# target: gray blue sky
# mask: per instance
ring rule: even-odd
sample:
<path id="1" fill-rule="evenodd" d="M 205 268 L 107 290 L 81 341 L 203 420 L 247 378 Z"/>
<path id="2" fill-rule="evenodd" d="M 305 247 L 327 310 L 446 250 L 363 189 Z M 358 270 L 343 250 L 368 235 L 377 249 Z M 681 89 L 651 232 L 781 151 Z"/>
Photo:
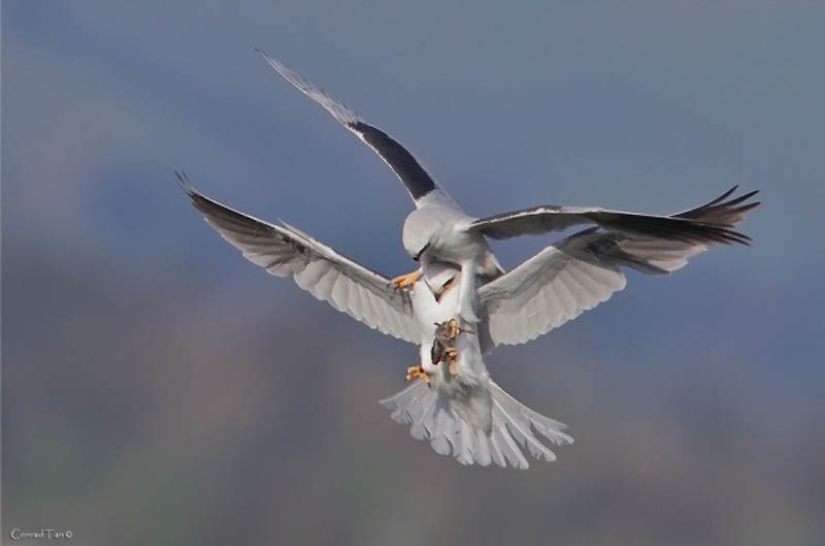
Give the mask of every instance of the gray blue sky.
<path id="1" fill-rule="evenodd" d="M 822 67 L 824 9 L 816 3 L 480 2 L 138 2 L 6 0 L 2 5 L 2 201 L 4 380 L 24 382 L 23 362 L 47 376 L 59 362 L 42 362 L 33 344 L 63 354 L 95 344 L 89 331 L 112 319 L 131 326 L 109 340 L 112 354 L 144 348 L 158 316 L 173 317 L 193 338 L 210 336 L 228 346 L 245 342 L 282 350 L 296 339 L 286 316 L 307 316 L 342 335 L 356 355 L 395 359 L 380 371 L 386 382 L 371 381 L 375 400 L 402 386 L 396 380 L 416 353 L 318 304 L 289 281 L 270 278 L 243 259 L 201 222 L 175 184 L 174 169 L 184 169 L 200 190 L 232 206 L 270 220 L 281 218 L 389 277 L 411 268 L 400 244 L 401 222 L 412 206 L 406 193 L 378 157 L 270 70 L 252 48 L 260 46 L 408 145 L 468 212 L 483 215 L 539 204 L 598 205 L 649 212 L 675 212 L 715 197 L 733 184 L 761 191 L 762 207 L 751 213 L 741 228 L 755 239 L 752 248 L 714 248 L 668 279 L 631 276 L 627 289 L 607 304 L 529 346 L 496 351 L 491 370 L 517 395 L 529 392 L 531 405 L 570 423 L 577 415 L 555 415 L 544 402 L 542 383 L 575 397 L 608 394 L 632 416 L 672 412 L 682 427 L 702 426 L 732 412 L 767 441 L 821 416 L 825 325 L 818 307 L 825 299 L 819 210 L 825 203 L 821 164 L 825 145 L 825 72 Z M 495 246 L 510 267 L 550 241 L 532 238 Z M 198 373 L 173 350 L 156 349 L 155 358 L 176 378 Z M 712 392 L 716 382 L 727 385 L 706 411 L 692 394 Z M 333 345 L 312 364 L 320 371 L 334 365 L 339 345 Z M 21 402 L 5 408 L 11 420 L 34 408 Z M 345 396 L 362 396 L 364 386 L 341 385 Z M 369 400 L 370 423 L 387 417 Z M 262 318 L 273 321 L 271 329 L 248 332 Z M 101 387 L 83 383 L 78 388 L 98 396 Z M 125 362 L 118 378 L 134 377 Z M 220 369 L 215 377 L 231 377 L 231 369 Z M 90 370 L 104 364 L 89 356 Z"/>
<path id="2" fill-rule="evenodd" d="M 800 344 L 801 329 L 816 339 L 815 301 L 822 301 L 815 208 L 825 201 L 818 166 L 823 147 L 825 73 L 818 69 L 820 11 L 759 2 L 677 7 L 527 4 L 513 10 L 494 3 L 472 5 L 332 4 L 202 2 L 195 12 L 182 4 L 65 2 L 47 4 L 14 1 L 3 4 L 3 158 L 4 242 L 9 250 L 41 246 L 79 257 L 111 256 L 137 276 L 154 264 L 193 260 L 233 291 L 265 289 L 276 300 L 295 287 L 274 285 L 221 247 L 193 216 L 175 191 L 172 169 L 185 169 L 203 191 L 264 217 L 285 219 L 377 269 L 391 273 L 409 266 L 399 243 L 400 223 L 410 207 L 407 197 L 382 163 L 320 110 L 276 77 L 251 50 L 258 44 L 326 88 L 411 147 L 467 210 L 481 215 L 538 203 L 595 204 L 636 210 L 670 212 L 702 202 L 735 183 L 761 190 L 765 204 L 743 227 L 756 240 L 753 249 L 717 249 L 672 279 L 639 279 L 610 307 L 626 305 L 620 316 L 640 318 L 633 310 L 651 285 L 663 289 L 660 312 L 677 322 L 680 304 L 707 290 L 725 294 L 721 307 L 745 310 L 729 328 L 770 340 L 771 355 L 825 355 L 817 344 Z M 504 259 L 511 265 L 546 242 L 536 239 L 499 246 Z M 255 282 L 224 280 L 229 272 Z"/>

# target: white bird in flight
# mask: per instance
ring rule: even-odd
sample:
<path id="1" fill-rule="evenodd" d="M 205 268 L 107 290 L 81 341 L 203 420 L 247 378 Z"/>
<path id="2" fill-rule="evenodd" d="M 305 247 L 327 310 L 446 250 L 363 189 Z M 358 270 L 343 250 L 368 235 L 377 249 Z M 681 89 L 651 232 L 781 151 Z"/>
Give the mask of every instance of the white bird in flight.
<path id="1" fill-rule="evenodd" d="M 467 216 L 399 143 L 263 52 L 266 61 L 290 82 L 322 106 L 370 146 L 399 175 L 418 208 L 404 221 L 403 246 L 421 265 L 420 270 L 391 280 L 349 259 L 288 224 L 274 225 L 230 208 L 197 192 L 183 173 L 178 173 L 180 184 L 210 226 L 251 261 L 275 276 L 292 276 L 300 287 L 374 329 L 420 346 L 420 363 L 407 371 L 411 386 L 382 402 L 396 421 L 411 424 L 411 435 L 428 440 L 437 453 L 451 454 L 463 464 L 529 467 L 519 444 L 539 460 L 554 461 L 556 456 L 533 431 L 557 445 L 573 443 L 563 424 L 534 412 L 508 395 L 489 376 L 482 355 L 500 344 L 524 344 L 603 302 L 627 284 L 622 267 L 655 274 L 669 273 L 684 266 L 689 258 L 715 243 L 748 243 L 749 238 L 733 229 L 758 202 L 749 201 L 756 191 L 732 198 L 735 187 L 705 205 L 669 216 L 653 216 L 600 209 L 546 206 L 480 219 Z M 507 273 L 493 256 L 485 237 L 506 238 L 525 233 L 541 233 L 587 223 L 595 225 L 552 244 Z M 454 326 L 445 341 L 443 329 L 448 325 Z"/>
<path id="2" fill-rule="evenodd" d="M 546 233 L 584 224 L 595 225 L 611 231 L 690 243 L 737 242 L 746 244 L 749 238 L 731 229 L 730 225 L 699 221 L 694 218 L 649 215 L 591 207 L 568 207 L 544 205 L 482 218 L 470 217 L 433 179 L 414 156 L 390 135 L 370 124 L 338 100 L 261 50 L 257 49 L 271 67 L 300 91 L 320 105 L 345 127 L 355 134 L 379 155 L 402 181 L 417 207 L 405 220 L 402 237 L 405 250 L 424 266 L 433 262 L 445 262 L 457 265 L 462 273 L 457 315 L 469 322 L 479 321 L 474 296 L 474 279 L 491 280 L 503 274 L 504 270 L 492 252 L 486 238 L 505 239 L 521 235 Z M 400 287 L 407 286 L 420 276 L 422 268 L 411 273 L 394 278 L 393 282 Z"/>

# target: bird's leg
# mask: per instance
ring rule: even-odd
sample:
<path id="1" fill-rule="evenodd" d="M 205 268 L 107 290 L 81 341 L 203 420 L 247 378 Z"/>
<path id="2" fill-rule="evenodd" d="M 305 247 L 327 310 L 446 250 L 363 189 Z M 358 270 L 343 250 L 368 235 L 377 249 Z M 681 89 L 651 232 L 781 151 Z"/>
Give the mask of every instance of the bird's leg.
<path id="1" fill-rule="evenodd" d="M 449 370 L 450 375 L 454 377 L 454 376 L 458 375 L 458 373 L 457 360 L 455 356 L 450 357 Z"/>
<path id="2" fill-rule="evenodd" d="M 474 331 L 467 329 L 459 327 L 457 319 L 455 318 L 449 320 L 447 325 L 448 329 L 448 334 L 451 340 L 455 340 L 459 334 L 465 333 L 470 334 L 474 334 Z"/>
<path id="3" fill-rule="evenodd" d="M 459 325 L 459 319 L 454 318 L 440 323 L 436 323 L 435 338 L 431 352 L 432 364 L 437 365 L 441 362 L 448 362 L 450 375 L 454 376 L 458 374 L 457 360 L 458 356 L 458 350 L 456 346 L 456 340 L 457 336 L 463 333 L 474 334 L 472 330 L 461 328 Z"/>
<path id="4" fill-rule="evenodd" d="M 394 278 L 390 280 L 390 285 L 394 286 L 396 290 L 404 288 L 408 286 L 413 286 L 422 274 L 422 270 L 420 268 L 414 271 Z"/>
<path id="5" fill-rule="evenodd" d="M 437 338 L 435 343 L 440 344 L 441 350 L 441 355 L 438 360 L 448 362 L 450 376 L 454 376 L 458 375 L 458 366 L 457 362 L 458 354 L 458 350 L 456 346 L 456 337 L 462 333 L 473 334 L 472 330 L 459 327 L 459 320 L 454 318 L 437 325 L 436 336 Z"/>
<path id="6" fill-rule="evenodd" d="M 451 340 L 455 340 L 459 332 L 458 322 L 456 318 L 453 318 L 448 321 L 447 327 L 448 335 Z"/>
<path id="7" fill-rule="evenodd" d="M 417 379 L 421 379 L 424 383 L 429 384 L 430 380 L 429 375 L 424 371 L 423 366 L 419 364 L 420 365 L 409 367 L 406 372 L 405 380 L 410 381 Z"/>
<path id="8" fill-rule="evenodd" d="M 471 261 L 460 264 L 461 268 L 459 284 L 459 295 L 456 313 L 456 319 L 463 319 L 467 322 L 472 323 L 476 323 L 480 321 L 475 312 L 474 308 L 476 291 L 475 290 L 475 263 Z"/>

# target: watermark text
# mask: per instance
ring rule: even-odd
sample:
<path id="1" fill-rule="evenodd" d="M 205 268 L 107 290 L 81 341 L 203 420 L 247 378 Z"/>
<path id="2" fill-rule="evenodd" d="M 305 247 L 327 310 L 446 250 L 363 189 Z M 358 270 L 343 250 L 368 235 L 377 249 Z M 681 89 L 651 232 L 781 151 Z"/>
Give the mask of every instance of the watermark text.
<path id="1" fill-rule="evenodd" d="M 70 530 L 61 530 L 50 528 L 43 528 L 36 530 L 24 530 L 17 528 L 15 528 L 10 531 L 9 536 L 12 541 L 29 540 L 71 540 L 73 537 L 73 532 Z"/>

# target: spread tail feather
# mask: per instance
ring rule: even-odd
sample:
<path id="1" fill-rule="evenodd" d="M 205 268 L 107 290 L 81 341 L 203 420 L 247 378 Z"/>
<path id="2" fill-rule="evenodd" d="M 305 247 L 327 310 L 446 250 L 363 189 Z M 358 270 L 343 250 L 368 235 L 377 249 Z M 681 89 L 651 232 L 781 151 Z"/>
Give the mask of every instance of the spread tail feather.
<path id="1" fill-rule="evenodd" d="M 415 439 L 428 439 L 433 449 L 439 454 L 446 455 L 452 454 L 463 465 L 477 464 L 487 467 L 491 462 L 501 467 L 511 466 L 525 470 L 530 466 L 522 448 L 539 460 L 554 461 L 557 456 L 541 441 L 542 437 L 556 445 L 573 444 L 573 438 L 562 431 L 567 428 L 564 424 L 539 414 L 523 405 L 508 394 L 492 380 L 488 379 L 485 392 L 473 392 L 470 396 L 489 396 L 491 404 L 471 404 L 451 398 L 422 382 L 417 381 L 402 391 L 380 402 L 383 406 L 391 411 L 391 418 L 400 424 L 411 424 L 410 432 Z M 477 410 L 485 406 L 491 414 L 489 418 L 466 414 L 471 407 Z M 481 426 L 484 421 L 492 425 L 488 427 Z"/>

